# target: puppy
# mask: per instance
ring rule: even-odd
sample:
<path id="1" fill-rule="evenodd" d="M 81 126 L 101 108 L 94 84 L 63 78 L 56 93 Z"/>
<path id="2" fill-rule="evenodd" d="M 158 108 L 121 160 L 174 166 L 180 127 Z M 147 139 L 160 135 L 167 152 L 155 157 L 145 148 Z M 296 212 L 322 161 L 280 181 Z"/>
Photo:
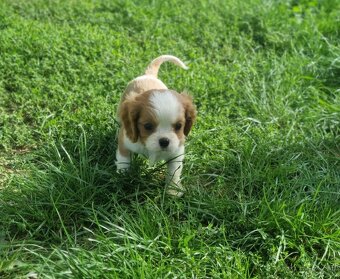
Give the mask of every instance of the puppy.
<path id="1" fill-rule="evenodd" d="M 184 63 L 176 57 L 169 55 L 162 55 L 152 61 L 145 71 L 145 74 L 136 78 L 129 83 L 121 99 L 118 109 L 117 120 L 121 124 L 118 137 L 118 147 L 116 153 L 116 165 L 119 172 L 129 169 L 131 158 L 131 153 L 137 153 L 142 154 L 148 158 L 151 166 L 157 161 L 166 160 L 168 169 L 166 181 L 168 186 L 167 192 L 172 195 L 177 196 L 183 196 L 183 189 L 181 185 L 181 178 L 182 164 L 184 157 L 184 142 L 191 129 L 196 117 L 196 110 L 191 97 L 185 94 L 180 94 L 173 90 L 169 90 L 163 82 L 157 78 L 158 71 L 160 66 L 163 62 L 169 61 L 186 70 L 187 68 Z"/>

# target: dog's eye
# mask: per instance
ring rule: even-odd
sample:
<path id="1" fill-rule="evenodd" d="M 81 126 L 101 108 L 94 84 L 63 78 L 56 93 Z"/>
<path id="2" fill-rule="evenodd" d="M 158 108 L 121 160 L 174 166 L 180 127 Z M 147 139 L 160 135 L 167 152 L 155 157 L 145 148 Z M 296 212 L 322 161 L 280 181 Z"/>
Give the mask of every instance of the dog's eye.
<path id="1" fill-rule="evenodd" d="M 148 123 L 144 124 L 144 126 L 145 130 L 150 131 L 154 130 L 153 129 L 153 125 L 151 123 Z"/>
<path id="2" fill-rule="evenodd" d="M 177 131 L 181 129 L 182 125 L 181 123 L 176 123 L 175 126 L 175 130 Z"/>

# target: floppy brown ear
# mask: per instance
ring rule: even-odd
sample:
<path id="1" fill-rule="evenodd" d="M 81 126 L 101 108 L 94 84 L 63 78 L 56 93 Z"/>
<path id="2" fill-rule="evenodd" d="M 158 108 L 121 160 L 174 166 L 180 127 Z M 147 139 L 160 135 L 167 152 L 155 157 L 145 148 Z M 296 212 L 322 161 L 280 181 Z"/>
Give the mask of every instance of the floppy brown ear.
<path id="1" fill-rule="evenodd" d="M 125 129 L 127 137 L 133 142 L 137 142 L 139 136 L 138 125 L 138 120 L 140 112 L 140 105 L 135 100 L 127 99 L 122 103 L 120 110 L 120 118 Z"/>
<path id="2" fill-rule="evenodd" d="M 182 93 L 181 96 L 183 106 L 185 110 L 185 120 L 184 133 L 186 137 L 189 133 L 191 129 L 194 122 L 195 122 L 196 116 L 197 114 L 195 105 L 193 103 L 192 97 L 186 94 L 187 93 Z"/>

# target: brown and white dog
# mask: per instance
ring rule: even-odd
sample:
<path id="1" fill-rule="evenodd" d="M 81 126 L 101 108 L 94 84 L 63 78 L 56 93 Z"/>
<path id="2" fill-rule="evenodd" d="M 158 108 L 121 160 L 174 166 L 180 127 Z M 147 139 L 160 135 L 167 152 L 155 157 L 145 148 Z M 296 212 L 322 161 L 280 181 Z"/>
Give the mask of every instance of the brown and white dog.
<path id="1" fill-rule="evenodd" d="M 179 196 L 183 195 L 183 189 L 181 185 L 180 179 L 182 168 L 182 162 L 184 158 L 184 146 L 185 138 L 189 133 L 196 117 L 196 110 L 191 97 L 183 93 L 181 94 L 167 88 L 163 82 L 157 78 L 158 71 L 161 64 L 167 60 L 185 69 L 188 69 L 183 62 L 176 57 L 169 55 L 162 55 L 152 61 L 146 70 L 144 75 L 138 77 L 129 83 L 123 95 L 118 108 L 118 121 L 121 125 L 118 138 L 118 148 L 116 154 L 116 163 L 118 171 L 123 171 L 129 169 L 131 158 L 131 153 L 137 153 L 145 155 L 149 160 L 151 165 L 158 161 L 165 160 L 168 168 L 167 181 L 168 187 L 167 192 L 172 195 Z"/>

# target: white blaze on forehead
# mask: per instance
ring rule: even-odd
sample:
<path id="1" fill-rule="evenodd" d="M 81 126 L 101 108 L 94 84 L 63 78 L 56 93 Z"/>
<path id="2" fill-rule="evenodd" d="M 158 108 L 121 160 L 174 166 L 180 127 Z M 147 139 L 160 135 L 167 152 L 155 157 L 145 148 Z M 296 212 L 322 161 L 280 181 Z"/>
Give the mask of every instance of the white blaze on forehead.
<path id="1" fill-rule="evenodd" d="M 169 91 L 155 91 L 150 97 L 150 102 L 153 107 L 155 111 L 155 113 L 160 122 L 169 122 L 173 123 L 177 121 L 178 117 L 181 113 L 182 107 L 180 103 L 174 94 Z"/>

